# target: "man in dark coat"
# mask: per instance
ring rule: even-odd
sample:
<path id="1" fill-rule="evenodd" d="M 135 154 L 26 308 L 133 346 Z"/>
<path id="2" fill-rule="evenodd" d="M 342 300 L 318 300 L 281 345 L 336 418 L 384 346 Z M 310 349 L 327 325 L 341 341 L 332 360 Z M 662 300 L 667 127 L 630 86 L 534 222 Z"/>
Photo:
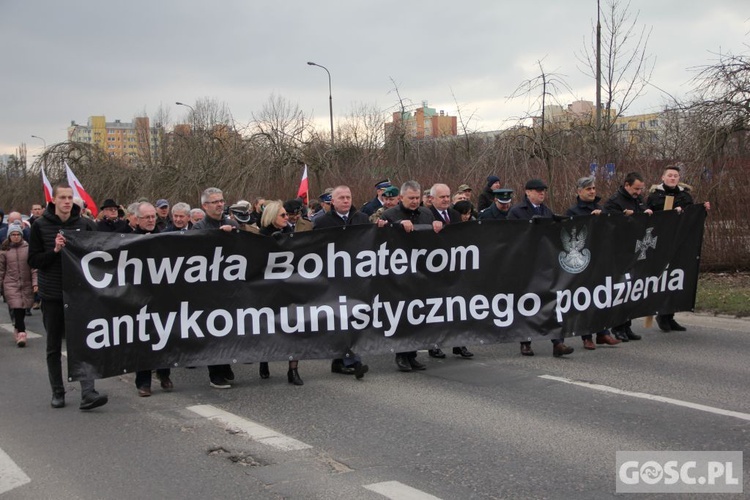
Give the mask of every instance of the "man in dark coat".
<path id="1" fill-rule="evenodd" d="M 510 210 L 507 218 L 510 220 L 529 220 L 535 217 L 548 218 L 552 218 L 554 214 L 544 203 L 548 186 L 540 179 L 530 179 L 525 186 L 525 197 L 521 202 L 513 206 Z"/>
<path id="2" fill-rule="evenodd" d="M 56 408 L 65 407 L 65 389 L 61 363 L 62 349 L 62 342 L 65 335 L 61 252 L 66 243 L 64 232 L 85 231 L 94 229 L 80 216 L 80 207 L 73 203 L 73 190 L 70 186 L 61 184 L 53 188 L 53 201 L 49 202 L 43 216 L 32 225 L 30 238 L 28 264 L 38 270 L 39 293 L 44 302 L 43 311 L 43 321 L 47 336 L 46 356 L 49 379 L 52 391 L 51 407 Z M 107 404 L 108 396 L 96 392 L 94 380 L 81 380 L 81 401 L 79 409 L 88 410 Z"/>
<path id="3" fill-rule="evenodd" d="M 142 202 L 137 205 L 136 210 L 137 226 L 133 233 L 141 235 L 152 234 L 156 234 L 161 232 L 156 225 L 158 218 L 155 207 L 150 202 Z M 152 370 L 142 370 L 136 372 L 135 383 L 139 397 L 147 397 L 151 396 L 151 388 Z M 169 368 L 161 368 L 156 370 L 157 377 L 163 390 L 170 391 L 173 389 L 173 383 L 170 378 L 171 372 Z"/>
<path id="4" fill-rule="evenodd" d="M 156 209 L 157 214 L 156 227 L 159 231 L 164 231 L 172 223 L 170 215 L 170 205 L 167 199 L 158 199 L 154 205 Z"/>
<path id="5" fill-rule="evenodd" d="M 482 192 L 480 193 L 477 204 L 477 210 L 481 212 L 483 210 L 491 206 L 493 202 L 494 196 L 493 191 L 501 188 L 501 186 L 499 177 L 493 175 L 488 176 L 486 185 Z"/>
<path id="6" fill-rule="evenodd" d="M 599 215 L 603 212 L 599 203 L 601 199 L 596 193 L 595 176 L 579 178 L 576 185 L 577 193 L 576 204 L 570 207 L 567 211 L 565 215 L 571 217 L 594 215 Z M 622 342 L 618 339 L 614 338 L 607 328 L 596 333 L 596 344 L 616 345 Z M 581 335 L 584 349 L 589 350 L 596 350 L 592 334 Z"/>
<path id="7" fill-rule="evenodd" d="M 225 201 L 222 190 L 214 187 L 211 187 L 204 190 L 201 196 L 201 202 L 203 210 L 206 214 L 204 219 L 194 224 L 192 230 L 221 230 L 229 232 L 238 228 L 238 224 L 233 220 L 224 214 Z M 230 382 L 235 379 L 234 373 L 230 365 L 209 365 L 208 369 L 211 388 L 226 389 L 232 388 Z"/>
<path id="8" fill-rule="evenodd" d="M 350 187 L 341 185 L 334 188 L 331 194 L 331 209 L 325 214 L 315 219 L 314 224 L 314 230 L 363 224 L 371 224 L 368 216 L 354 207 Z M 369 369 L 368 365 L 362 363 L 361 359 L 357 354 L 344 358 L 339 358 L 332 360 L 331 369 L 332 373 L 337 373 L 350 375 L 353 374 L 357 379 L 361 379 Z"/>
<path id="9" fill-rule="evenodd" d="M 626 176 L 622 185 L 618 189 L 607 201 L 604 206 L 605 213 L 612 214 L 621 214 L 626 216 L 630 216 L 636 214 L 653 214 L 652 210 L 648 208 L 642 198 L 642 193 L 645 188 L 643 177 L 638 172 L 630 172 Z M 639 340 L 643 337 L 634 333 L 631 328 L 632 322 L 629 320 L 624 323 L 616 326 L 612 328 L 612 333 L 621 341 L 626 342 L 633 340 Z"/>
<path id="10" fill-rule="evenodd" d="M 421 186 L 415 181 L 407 181 L 402 186 L 400 192 L 401 200 L 396 206 L 384 211 L 378 223 L 378 227 L 384 227 L 389 225 L 395 227 L 402 227 L 406 233 L 414 231 L 416 226 L 431 226 L 436 233 L 443 229 L 443 223 L 436 220 L 430 210 L 419 205 L 422 193 Z M 396 353 L 395 361 L 399 371 L 425 370 L 426 366 L 416 360 L 416 351 Z"/>
<path id="11" fill-rule="evenodd" d="M 430 190 L 431 205 L 429 209 L 432 213 L 435 221 L 442 221 L 445 225 L 461 222 L 461 214 L 451 207 L 451 192 L 449 186 L 445 184 L 438 183 L 433 185 Z M 458 355 L 464 358 L 470 358 L 474 355 L 464 346 L 459 346 L 452 349 L 453 354 Z M 440 348 L 428 349 L 428 356 L 435 358 L 446 358 L 445 354 Z"/>
<path id="12" fill-rule="evenodd" d="M 665 210 L 673 209 L 680 212 L 686 207 L 694 203 L 690 190 L 690 186 L 680 183 L 681 168 L 678 165 L 667 166 L 662 176 L 662 183 L 652 186 L 646 203 L 648 208 L 655 212 Z M 656 322 L 660 329 L 665 332 L 674 331 L 686 331 L 685 327 L 676 322 L 674 318 L 674 313 L 668 314 L 660 314 L 656 316 Z M 706 210 L 710 210 L 710 203 L 705 201 L 704 206 Z"/>
<path id="13" fill-rule="evenodd" d="M 97 231 L 102 232 L 107 232 L 128 233 L 132 231 L 127 221 L 119 218 L 119 205 L 112 199 L 106 199 L 100 208 L 102 216 L 96 223 Z"/>
<path id="14" fill-rule="evenodd" d="M 530 179 L 525 185 L 525 195 L 524 200 L 512 207 L 508 213 L 507 220 L 530 220 L 534 218 L 550 218 L 554 217 L 553 211 L 544 204 L 548 187 L 541 179 Z M 560 357 L 574 352 L 574 348 L 565 345 L 562 338 L 551 339 L 553 346 L 553 356 Z M 534 356 L 530 341 L 520 342 L 521 354 L 525 356 Z"/>

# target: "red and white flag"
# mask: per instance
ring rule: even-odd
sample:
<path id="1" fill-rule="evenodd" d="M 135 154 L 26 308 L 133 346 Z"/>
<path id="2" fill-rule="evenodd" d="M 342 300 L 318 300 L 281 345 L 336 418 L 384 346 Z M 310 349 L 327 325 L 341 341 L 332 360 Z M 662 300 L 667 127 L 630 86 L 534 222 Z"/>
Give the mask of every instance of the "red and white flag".
<path id="1" fill-rule="evenodd" d="M 86 207 L 90 210 L 94 217 L 96 217 L 98 213 L 98 208 L 92 197 L 87 192 L 65 161 L 65 166 L 68 182 L 74 192 L 74 196 L 82 199 L 85 203 Z"/>
<path id="2" fill-rule="evenodd" d="M 42 166 L 41 171 L 43 187 L 45 198 L 45 204 L 53 200 L 52 191 L 52 187 L 46 175 L 44 168 Z"/>
<path id="3" fill-rule="evenodd" d="M 302 199 L 304 205 L 307 205 L 309 192 L 308 175 L 307 165 L 305 164 L 303 173 L 299 188 L 298 190 L 297 197 Z"/>

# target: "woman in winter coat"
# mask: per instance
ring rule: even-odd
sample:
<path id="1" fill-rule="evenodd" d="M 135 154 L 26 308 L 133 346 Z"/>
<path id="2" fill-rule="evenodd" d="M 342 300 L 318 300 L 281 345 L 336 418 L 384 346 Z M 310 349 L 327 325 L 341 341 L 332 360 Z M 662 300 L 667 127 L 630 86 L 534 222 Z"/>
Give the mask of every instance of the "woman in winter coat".
<path id="1" fill-rule="evenodd" d="M 9 226 L 8 237 L 0 247 L 0 290 L 11 311 L 11 317 L 14 323 L 16 346 L 25 347 L 27 339 L 25 324 L 25 310 L 31 308 L 34 302 L 34 294 L 38 291 L 36 269 L 31 269 L 27 262 L 29 245 L 23 238 L 23 229 L 20 224 L 14 223 Z"/>

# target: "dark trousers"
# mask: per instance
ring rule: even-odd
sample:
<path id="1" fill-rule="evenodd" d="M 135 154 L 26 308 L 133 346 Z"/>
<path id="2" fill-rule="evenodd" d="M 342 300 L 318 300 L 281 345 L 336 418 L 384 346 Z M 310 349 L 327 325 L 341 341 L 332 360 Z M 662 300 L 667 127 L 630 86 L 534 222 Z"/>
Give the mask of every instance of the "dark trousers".
<path id="1" fill-rule="evenodd" d="M 48 300 L 44 300 L 42 307 L 43 321 L 47 337 L 46 357 L 47 361 L 48 375 L 53 394 L 64 394 L 65 390 L 62 372 L 62 343 L 65 336 L 64 309 L 62 302 Z M 95 391 L 95 387 L 94 380 L 80 380 L 82 398 Z"/>
<path id="2" fill-rule="evenodd" d="M 25 319 L 25 309 L 21 308 L 16 308 L 11 310 L 11 318 L 13 319 L 14 327 L 18 332 L 26 332 Z"/>
<path id="3" fill-rule="evenodd" d="M 613 329 L 619 331 L 624 330 L 630 327 L 633 321 L 629 320 L 624 323 L 619 325 L 614 326 Z"/>
<path id="4" fill-rule="evenodd" d="M 135 384 L 137 388 L 151 387 L 152 374 L 152 370 L 145 370 L 141 371 L 136 371 Z M 161 379 L 163 377 L 169 377 L 171 373 L 170 369 L 156 369 L 157 376 Z"/>
<path id="5" fill-rule="evenodd" d="M 231 365 L 210 365 L 207 367 L 210 379 L 217 377 L 225 378 L 226 374 L 231 371 Z"/>

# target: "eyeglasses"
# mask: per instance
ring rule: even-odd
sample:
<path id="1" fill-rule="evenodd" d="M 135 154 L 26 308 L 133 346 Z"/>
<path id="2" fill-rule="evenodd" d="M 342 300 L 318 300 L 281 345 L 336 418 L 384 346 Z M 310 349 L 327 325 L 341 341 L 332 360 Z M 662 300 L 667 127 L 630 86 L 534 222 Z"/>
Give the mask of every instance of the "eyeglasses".
<path id="1" fill-rule="evenodd" d="M 221 200 L 217 200 L 205 202 L 208 204 L 214 205 L 223 204 L 225 203 L 225 200 L 223 199 L 219 199 Z"/>
<path id="2" fill-rule="evenodd" d="M 287 218 L 289 217 L 289 214 L 285 212 L 284 213 L 280 213 L 278 214 L 280 217 Z"/>

